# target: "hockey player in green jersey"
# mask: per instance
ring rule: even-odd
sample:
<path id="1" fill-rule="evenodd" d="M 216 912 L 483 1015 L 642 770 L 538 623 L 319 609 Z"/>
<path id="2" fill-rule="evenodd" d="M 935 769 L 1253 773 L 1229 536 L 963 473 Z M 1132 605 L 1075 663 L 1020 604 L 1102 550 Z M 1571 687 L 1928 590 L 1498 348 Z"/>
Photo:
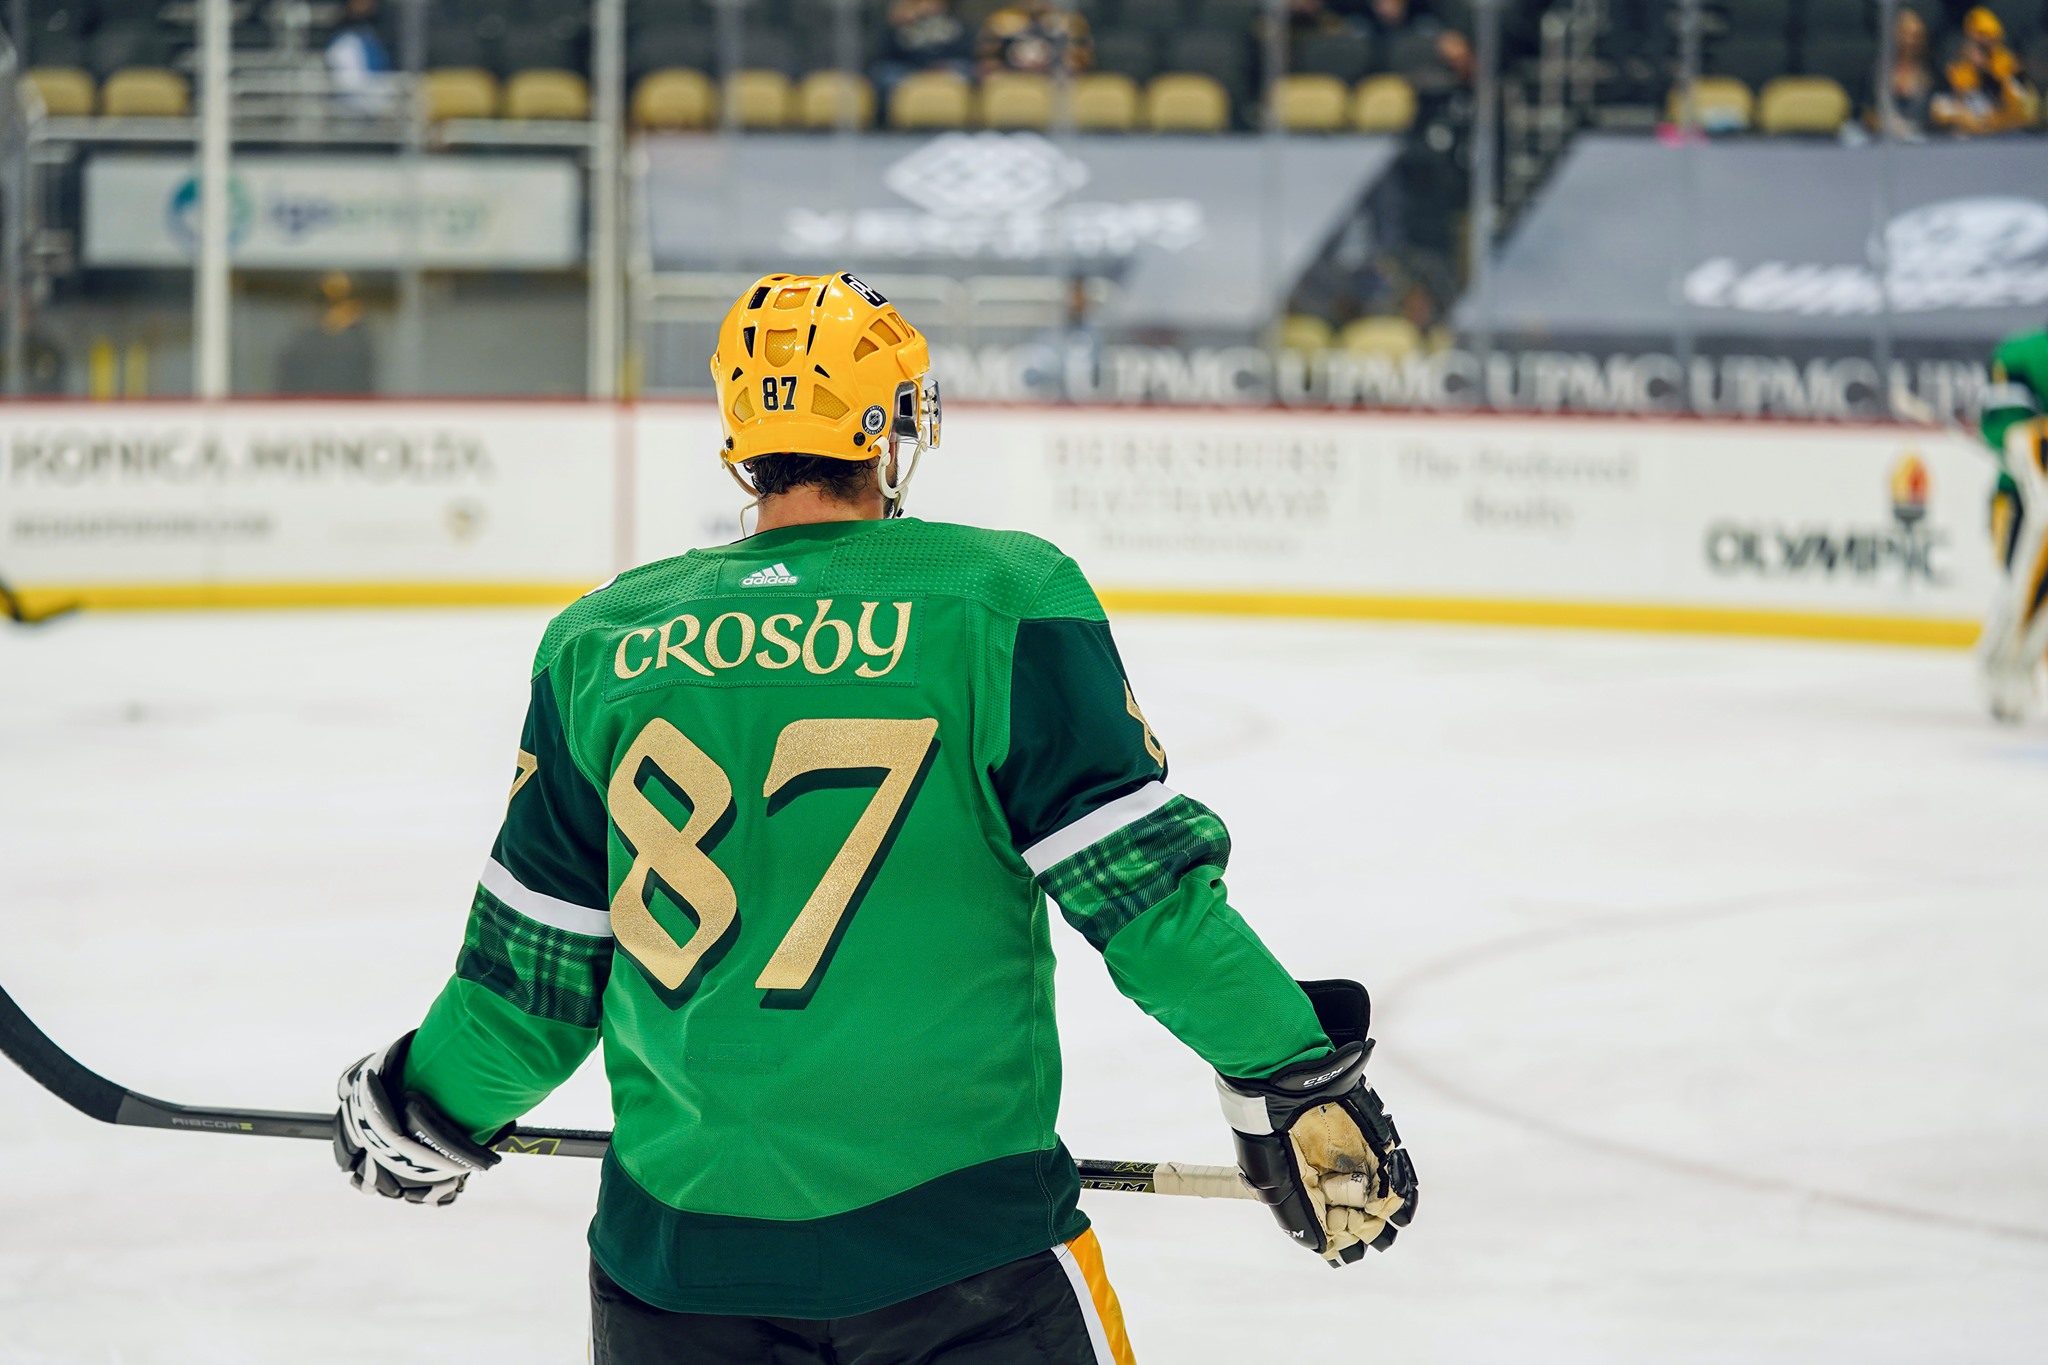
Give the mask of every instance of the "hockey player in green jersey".
<path id="1" fill-rule="evenodd" d="M 559 615 L 541 641 L 509 809 L 480 881 L 455 975 L 416 1031 L 344 1073 L 335 1152 L 359 1189 L 440 1205 L 496 1160 L 487 1143 L 603 1046 L 617 1124 L 590 1233 L 594 1359 L 601 1365 L 662 1362 L 1103 1365 L 1132 1359 L 1068 1154 L 1054 1129 L 1062 1073 L 1053 1006 L 1047 899 L 1102 955 L 1117 986 L 1213 1066 L 1243 1172 L 1292 1238 L 1339 1266 L 1390 1243 L 1415 1209 L 1415 1173 L 1364 1078 L 1366 1000 L 1353 982 L 1295 983 L 1225 899 L 1228 835 L 1213 812 L 1166 785 L 1166 754 L 1135 700 L 1097 599 L 1073 561 L 1035 537 L 899 518 L 916 459 L 940 441 L 940 407 L 923 337 L 866 284 L 845 275 L 765 277 L 730 310 L 712 362 L 727 464 L 759 504 L 754 535 L 624 573 Z"/>
<path id="2" fill-rule="evenodd" d="M 2018 722 L 2040 706 L 2048 667 L 2043 661 L 2048 652 L 2048 464 L 2044 464 L 2048 425 L 2043 416 L 2044 396 L 2048 396 L 2048 331 L 2033 331 L 2006 338 L 1993 353 L 1991 382 L 1982 399 L 1980 430 L 2000 464 L 1992 505 L 1990 527 L 2003 575 L 1977 651 L 1982 686 L 1992 714 L 2005 722 Z"/>

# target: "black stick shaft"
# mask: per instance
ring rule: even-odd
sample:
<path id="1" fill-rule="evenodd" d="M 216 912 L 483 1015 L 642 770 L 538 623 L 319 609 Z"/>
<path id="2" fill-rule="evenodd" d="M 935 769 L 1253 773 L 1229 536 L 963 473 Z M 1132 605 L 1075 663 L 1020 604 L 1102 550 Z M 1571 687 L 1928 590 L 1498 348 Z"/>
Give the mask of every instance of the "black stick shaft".
<path id="1" fill-rule="evenodd" d="M 27 625 L 36 625 L 77 610 L 80 604 L 75 601 L 38 609 L 31 609 L 23 604 L 19 595 L 6 580 L 0 578 L 0 613 L 20 624 Z"/>
<path id="2" fill-rule="evenodd" d="M 118 1085 L 81 1064 L 54 1044 L 0 987 L 0 1049 L 35 1080 L 81 1113 L 111 1125 L 330 1141 L 334 1132 L 335 1113 L 239 1110 L 185 1106 L 142 1095 Z M 601 1159 L 609 1150 L 611 1134 L 603 1130 L 512 1127 L 499 1136 L 492 1148 L 500 1153 Z M 1211 1168 L 1174 1168 L 1170 1163 L 1085 1160 L 1076 1161 L 1083 1188 L 1130 1193 L 1200 1193 L 1188 1188 L 1159 1189 L 1159 1167 L 1211 1174 Z M 1233 1179 L 1234 1170 L 1212 1173 Z"/>

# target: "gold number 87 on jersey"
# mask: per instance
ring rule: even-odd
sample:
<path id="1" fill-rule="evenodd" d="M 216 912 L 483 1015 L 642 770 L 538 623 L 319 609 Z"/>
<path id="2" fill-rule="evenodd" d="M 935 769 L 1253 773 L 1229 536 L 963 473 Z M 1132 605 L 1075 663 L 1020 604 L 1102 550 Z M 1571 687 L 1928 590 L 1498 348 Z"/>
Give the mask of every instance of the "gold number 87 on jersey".
<path id="1" fill-rule="evenodd" d="M 737 919 L 737 896 L 731 881 L 702 847 L 731 811 L 734 791 L 729 776 L 704 751 L 666 720 L 654 718 L 634 738 L 610 779 L 607 795 L 611 818 L 635 856 L 609 907 L 618 944 L 669 992 L 687 996 Z M 770 799 L 795 779 L 811 772 L 876 770 L 883 774 L 876 791 L 754 984 L 771 995 L 769 1003 L 807 1004 L 845 927 L 845 916 L 883 858 L 936 747 L 937 719 L 803 719 L 786 726 L 778 738 L 761 795 Z M 689 940 L 679 944 L 657 920 L 646 902 L 651 874 L 687 903 L 697 922 Z M 681 793 L 691 812 L 680 830 L 646 796 L 641 774 L 650 763 Z"/>

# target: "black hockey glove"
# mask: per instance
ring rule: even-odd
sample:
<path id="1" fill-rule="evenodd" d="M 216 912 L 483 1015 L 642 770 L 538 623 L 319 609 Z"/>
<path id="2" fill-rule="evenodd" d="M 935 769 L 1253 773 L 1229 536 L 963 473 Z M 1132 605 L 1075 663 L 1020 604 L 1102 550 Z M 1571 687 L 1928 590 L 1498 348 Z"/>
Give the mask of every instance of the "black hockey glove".
<path id="1" fill-rule="evenodd" d="M 1384 1250 L 1414 1215 L 1417 1184 L 1413 1165 L 1376 1093 L 1364 1083 L 1363 1072 L 1374 1043 L 1369 1037 L 1370 1003 L 1365 987 L 1350 981 L 1301 982 L 1337 1051 L 1330 1057 L 1290 1067 L 1266 1079 L 1218 1078 L 1219 1096 L 1234 1133 L 1240 1171 L 1288 1235 L 1335 1266 L 1361 1260 L 1368 1245 Z"/>
<path id="2" fill-rule="evenodd" d="M 386 1079 L 402 1076 L 404 1056 L 414 1034 L 408 1033 L 380 1054 L 366 1056 L 343 1073 L 337 1087 L 341 1106 L 335 1118 L 334 1157 L 356 1189 L 417 1204 L 447 1205 L 460 1194 L 470 1173 L 494 1166 L 503 1158 L 472 1140 L 427 1097 L 412 1093 L 396 1104 Z"/>

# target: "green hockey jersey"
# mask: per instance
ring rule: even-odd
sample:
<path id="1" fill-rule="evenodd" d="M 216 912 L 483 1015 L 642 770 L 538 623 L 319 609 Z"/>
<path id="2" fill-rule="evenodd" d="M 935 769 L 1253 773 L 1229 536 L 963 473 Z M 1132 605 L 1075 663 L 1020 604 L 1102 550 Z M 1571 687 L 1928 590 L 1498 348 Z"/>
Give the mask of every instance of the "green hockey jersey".
<path id="1" fill-rule="evenodd" d="M 2044 399 L 2048 399 L 2048 330 L 2014 334 L 1999 343 L 1992 356 L 1991 381 L 1981 400 L 1980 430 L 1984 440 L 1993 448 L 2002 472 L 2007 473 L 2005 442 L 2006 433 L 2015 423 L 2034 420 L 2042 415 Z"/>
<path id="2" fill-rule="evenodd" d="M 900 519 L 788 527 L 630 571 L 563 612 L 541 643 L 509 810 L 479 883 L 456 972 L 416 1034 L 404 1077 L 483 1140 L 548 1094 L 602 1041 L 616 1123 L 590 1244 L 604 1270 L 637 1297 L 675 1311 L 823 1318 L 865 1312 L 1072 1239 L 1084 1230 L 1075 1169 L 1055 1130 L 1061 1080 L 1046 899 L 1102 954 L 1117 986 L 1223 1074 L 1259 1077 L 1328 1049 L 1308 1000 L 1225 899 L 1228 836 L 1214 813 L 1165 785 L 1166 755 L 1130 690 L 1100 605 L 1075 564 L 1046 542 L 1020 534 Z"/>

